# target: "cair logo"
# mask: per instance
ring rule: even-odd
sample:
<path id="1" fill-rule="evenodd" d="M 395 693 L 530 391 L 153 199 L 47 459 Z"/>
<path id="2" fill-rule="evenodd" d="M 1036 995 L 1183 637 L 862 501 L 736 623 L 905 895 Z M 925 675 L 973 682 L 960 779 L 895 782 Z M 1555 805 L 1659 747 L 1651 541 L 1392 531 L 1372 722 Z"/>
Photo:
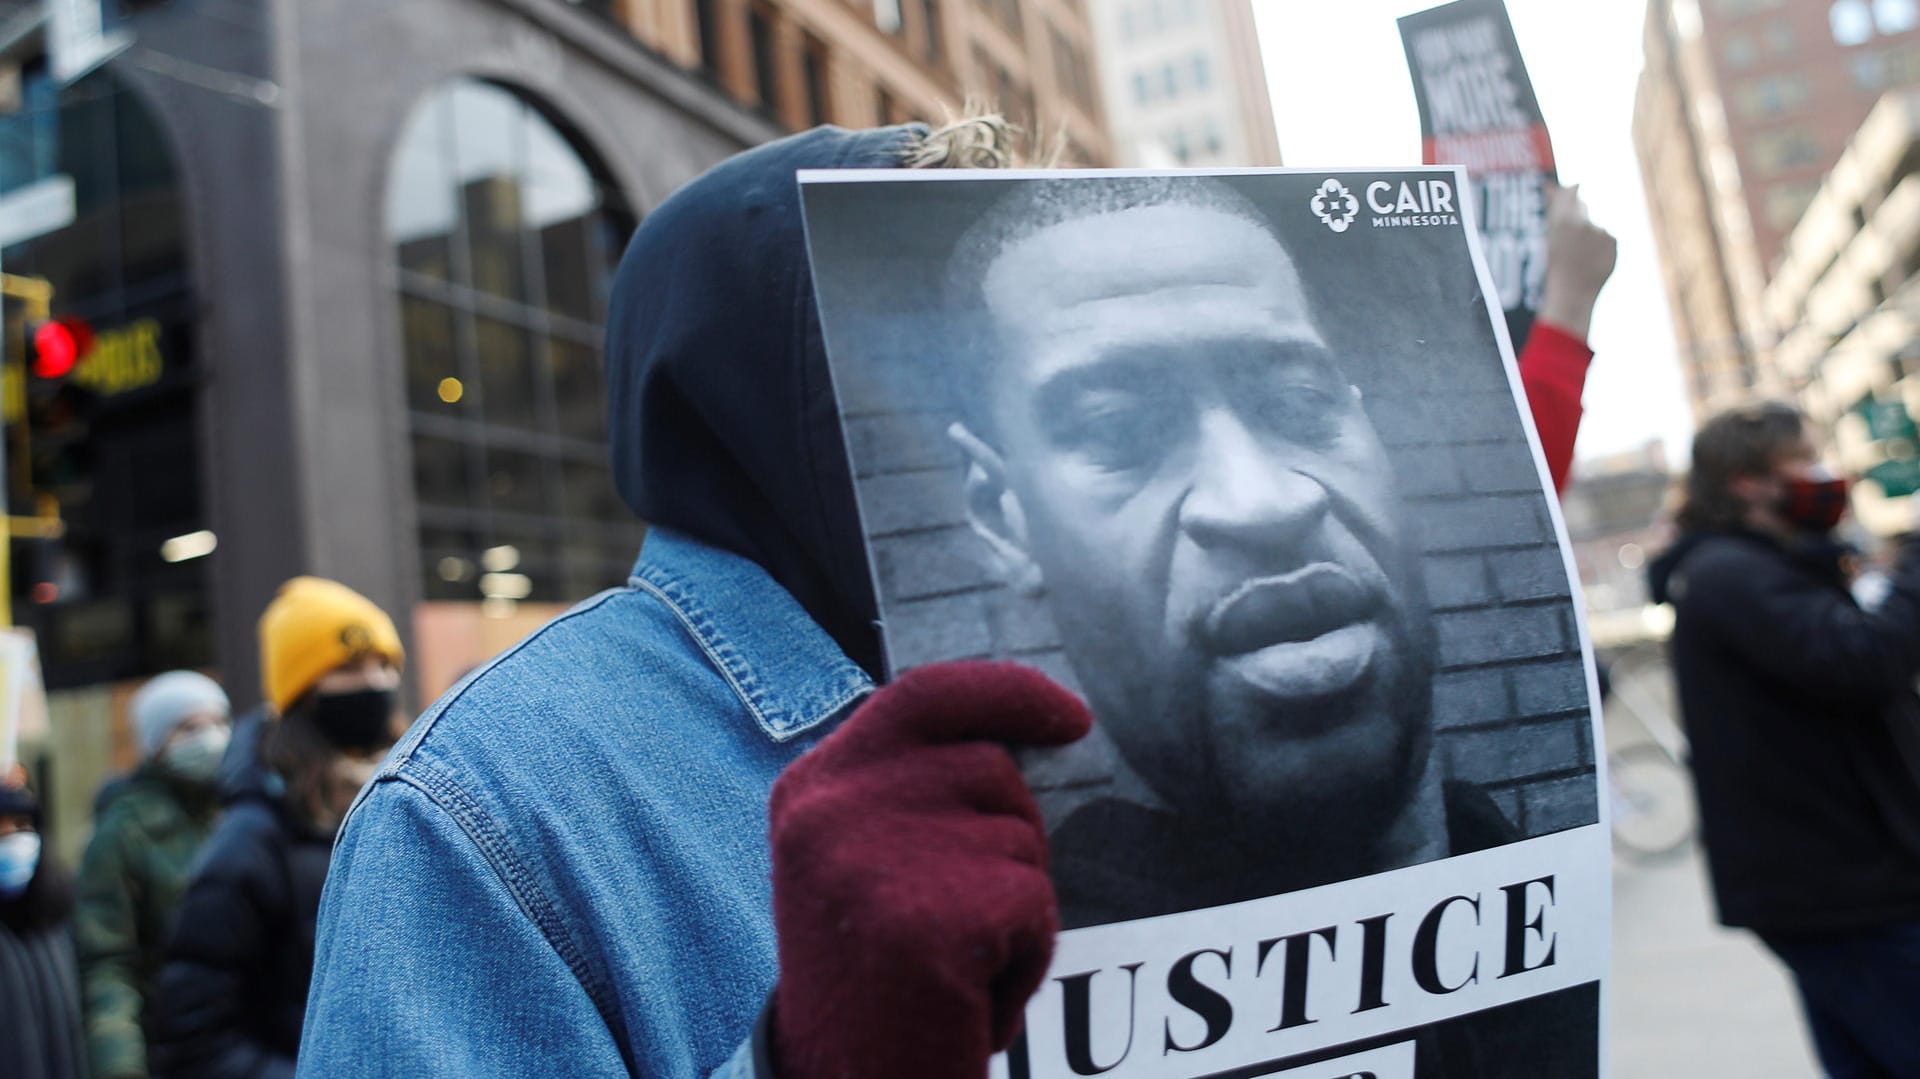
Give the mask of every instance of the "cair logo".
<path id="1" fill-rule="evenodd" d="M 1369 183 L 1364 191 L 1367 205 L 1374 215 L 1371 223 L 1374 228 L 1459 225 L 1455 188 L 1448 179 L 1427 178 L 1397 182 L 1380 180 Z"/>
<path id="2" fill-rule="evenodd" d="M 1344 233 L 1359 216 L 1359 203 L 1351 191 L 1336 178 L 1328 178 L 1315 192 L 1310 202 L 1311 211 L 1334 233 Z"/>

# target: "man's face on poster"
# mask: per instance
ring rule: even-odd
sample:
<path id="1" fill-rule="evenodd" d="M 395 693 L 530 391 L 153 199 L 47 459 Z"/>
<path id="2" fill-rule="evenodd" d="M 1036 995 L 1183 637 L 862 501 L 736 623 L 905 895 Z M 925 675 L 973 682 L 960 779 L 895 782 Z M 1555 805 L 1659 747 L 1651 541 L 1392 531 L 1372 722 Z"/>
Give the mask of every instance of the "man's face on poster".
<path id="1" fill-rule="evenodd" d="M 995 341 L 985 408 L 955 434 L 970 456 L 968 503 L 974 526 L 991 544 L 1010 583 L 1044 592 L 1069 658 L 1103 726 L 1133 768 L 1178 809 L 1256 814 L 1287 832 L 1308 812 L 1380 816 L 1398 809 L 1429 754 L 1426 614 L 1396 508 L 1388 460 L 1359 399 L 1309 315 L 1307 300 L 1288 255 L 1266 231 L 1226 211 L 1157 205 L 1071 220 L 1010 243 L 990 265 L 982 285 Z"/>

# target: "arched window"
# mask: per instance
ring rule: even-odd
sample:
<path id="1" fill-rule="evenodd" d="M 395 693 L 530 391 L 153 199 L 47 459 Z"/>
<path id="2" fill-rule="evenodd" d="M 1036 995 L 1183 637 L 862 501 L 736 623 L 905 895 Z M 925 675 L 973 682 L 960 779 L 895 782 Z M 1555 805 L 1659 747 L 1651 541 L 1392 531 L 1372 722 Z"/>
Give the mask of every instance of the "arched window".
<path id="1" fill-rule="evenodd" d="M 497 84 L 462 79 L 436 89 L 411 117 L 395 154 L 386 201 L 386 224 L 395 254 L 425 598 L 444 600 L 573 600 L 625 579 L 641 530 L 614 492 L 607 459 L 601 347 L 608 287 L 634 219 L 617 190 L 583 150 L 528 100 Z"/>

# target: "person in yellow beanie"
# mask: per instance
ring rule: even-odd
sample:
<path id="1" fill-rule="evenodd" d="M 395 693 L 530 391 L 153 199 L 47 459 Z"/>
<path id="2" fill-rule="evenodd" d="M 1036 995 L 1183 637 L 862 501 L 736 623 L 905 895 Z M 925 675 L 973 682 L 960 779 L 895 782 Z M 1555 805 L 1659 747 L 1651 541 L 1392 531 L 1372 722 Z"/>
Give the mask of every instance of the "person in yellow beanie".
<path id="1" fill-rule="evenodd" d="M 256 753 L 266 781 L 243 785 L 208 845 L 181 907 L 156 990 L 149 1058 L 155 1076 L 223 1077 L 289 1073 L 298 1047 L 314 955 L 315 925 L 335 832 L 353 800 L 405 727 L 397 696 L 405 657 L 395 624 L 377 605 L 341 583 L 314 577 L 297 577 L 284 584 L 258 623 L 266 720 Z"/>

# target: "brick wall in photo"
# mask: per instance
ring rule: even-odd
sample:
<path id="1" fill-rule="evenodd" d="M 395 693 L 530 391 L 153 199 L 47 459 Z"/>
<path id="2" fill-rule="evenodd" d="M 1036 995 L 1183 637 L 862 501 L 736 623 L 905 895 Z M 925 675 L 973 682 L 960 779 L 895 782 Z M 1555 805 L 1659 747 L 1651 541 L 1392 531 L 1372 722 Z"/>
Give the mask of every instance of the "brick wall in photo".
<path id="1" fill-rule="evenodd" d="M 1546 504 L 1503 371 L 1489 362 L 1477 376 L 1454 364 L 1400 366 L 1393 382 L 1364 387 L 1367 409 L 1395 465 L 1411 539 L 1421 545 L 1438 649 L 1433 705 L 1440 750 L 1452 776 L 1481 784 L 1519 829 L 1531 837 L 1598 820 L 1586 685 L 1572 598 Z M 925 412 L 895 411 L 856 389 L 847 395 L 845 421 L 880 590 L 887 644 L 896 672 L 943 658 L 1012 658 L 1037 666 L 1077 690 L 1044 605 L 998 586 L 982 545 L 966 525 L 961 496 L 962 456 L 945 436 L 945 419 Z M 1101 770 L 1097 760 L 1057 765 L 1058 785 L 1084 786 Z"/>

